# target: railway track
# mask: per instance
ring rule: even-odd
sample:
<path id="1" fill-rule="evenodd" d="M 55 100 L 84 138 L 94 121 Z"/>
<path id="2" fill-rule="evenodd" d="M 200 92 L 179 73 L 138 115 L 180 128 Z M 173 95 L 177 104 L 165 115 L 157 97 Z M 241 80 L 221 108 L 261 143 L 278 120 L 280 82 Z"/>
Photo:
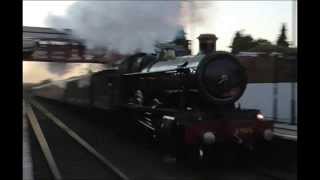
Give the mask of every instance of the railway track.
<path id="1" fill-rule="evenodd" d="M 223 179 L 270 179 L 294 179 L 293 176 L 281 173 L 268 171 L 265 169 L 247 169 L 246 172 L 235 171 L 228 169 L 213 169 L 209 167 L 204 169 L 191 167 L 186 167 L 178 163 L 172 164 L 167 164 L 163 163 L 161 157 L 155 152 L 157 148 L 150 148 L 148 143 L 140 143 L 127 136 L 123 132 L 105 122 L 103 117 L 98 120 L 91 117 L 96 112 L 86 115 L 77 109 L 69 110 L 74 112 L 70 113 L 63 113 L 62 110 L 68 107 L 62 107 L 60 103 L 55 105 L 32 99 L 28 99 L 29 104 L 27 108 L 29 114 L 34 114 L 34 119 L 38 120 L 39 126 L 50 150 L 55 163 L 50 162 L 48 166 L 52 169 L 53 179 L 115 179 L 157 179 L 161 180 L 168 179 L 182 179 L 189 180 L 198 179 L 210 179 L 214 178 Z M 111 133 L 111 131 L 117 131 L 118 136 Z M 29 122 L 33 115 L 28 115 Z M 95 177 L 91 174 L 97 174 Z M 47 157 L 51 155 L 43 155 Z"/>
<path id="2" fill-rule="evenodd" d="M 75 141 L 91 155 L 103 165 L 109 171 L 111 170 L 118 179 L 125 180 L 129 180 L 129 178 L 106 158 L 98 152 L 97 152 L 93 146 L 92 146 L 66 125 L 38 103 L 35 101 L 29 99 L 26 104 L 26 108 L 27 114 L 29 120 L 33 131 L 41 148 L 43 154 L 47 162 L 51 173 L 53 177 L 53 179 L 57 180 L 68 179 L 64 177 L 59 169 L 55 159 L 50 148 L 47 140 L 41 128 L 38 120 L 30 104 L 31 104 L 36 108 L 55 124 L 58 127 L 65 133 Z M 109 176 L 104 178 L 112 179 Z"/>

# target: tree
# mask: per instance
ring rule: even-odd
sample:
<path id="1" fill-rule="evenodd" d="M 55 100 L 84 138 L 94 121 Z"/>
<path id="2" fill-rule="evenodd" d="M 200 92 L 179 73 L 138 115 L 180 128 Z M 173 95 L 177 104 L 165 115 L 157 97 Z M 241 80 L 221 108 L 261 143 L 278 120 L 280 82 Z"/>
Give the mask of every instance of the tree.
<path id="1" fill-rule="evenodd" d="M 258 39 L 254 41 L 256 47 L 257 46 L 269 46 L 273 44 L 269 41 L 265 39 Z"/>
<path id="2" fill-rule="evenodd" d="M 286 30 L 287 32 L 285 25 L 286 24 L 283 24 L 281 30 L 281 32 L 279 36 L 277 41 L 277 45 L 283 47 L 288 47 L 289 45 L 289 43 L 287 41 Z"/>
<path id="3" fill-rule="evenodd" d="M 230 51 L 234 54 L 236 54 L 240 51 L 239 48 L 239 42 L 242 36 L 240 31 L 237 31 L 235 34 L 235 36 L 233 40 L 232 45 L 229 47 L 233 49 Z"/>
<path id="4" fill-rule="evenodd" d="M 279 48 L 277 46 L 270 44 L 260 44 L 246 51 L 251 52 L 261 52 L 270 53 L 279 51 Z"/>
<path id="5" fill-rule="evenodd" d="M 177 31 L 175 37 L 174 41 L 181 40 L 186 40 L 186 34 L 184 30 L 185 29 L 181 29 Z"/>
<path id="6" fill-rule="evenodd" d="M 255 45 L 255 43 L 251 35 L 244 35 L 240 32 L 242 31 L 237 31 L 234 38 L 231 46 L 232 50 L 232 53 L 235 54 L 239 53 L 241 51 L 245 51 L 249 49 L 254 47 Z"/>
<path id="7" fill-rule="evenodd" d="M 277 49 L 275 45 L 274 45 L 269 41 L 265 39 L 256 39 L 258 40 L 254 40 L 253 44 L 255 45 L 251 48 L 246 51 L 253 52 L 271 52 Z"/>
<path id="8" fill-rule="evenodd" d="M 185 46 L 187 41 L 186 34 L 184 30 L 182 29 L 178 31 L 177 31 L 176 35 L 173 41 L 171 42 L 177 45 L 181 45 Z"/>

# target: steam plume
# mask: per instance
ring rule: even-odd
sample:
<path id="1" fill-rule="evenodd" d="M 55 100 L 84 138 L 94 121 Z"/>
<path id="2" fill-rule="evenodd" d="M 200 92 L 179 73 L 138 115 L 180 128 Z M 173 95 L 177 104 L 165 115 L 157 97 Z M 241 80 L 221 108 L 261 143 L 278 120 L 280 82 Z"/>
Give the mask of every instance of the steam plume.
<path id="1" fill-rule="evenodd" d="M 50 27 L 61 28 L 71 28 L 74 32 L 75 35 L 85 40 L 89 47 L 95 46 L 106 47 L 109 49 L 118 51 L 124 54 L 133 53 L 135 50 L 140 49 L 146 52 L 153 52 L 154 42 L 159 41 L 170 40 L 174 38 L 176 31 L 182 28 L 183 24 L 181 16 L 181 2 L 177 1 L 146 2 L 139 2 L 135 1 L 127 2 L 119 1 L 121 2 L 77 2 L 68 9 L 67 16 L 61 17 L 52 15 L 47 17 L 47 23 Z"/>
<path id="2" fill-rule="evenodd" d="M 194 31 L 194 27 L 205 25 L 208 21 L 205 10 L 212 2 L 174 1 L 152 1 L 148 2 L 144 1 L 127 1 L 113 2 L 109 1 L 105 2 L 85 2 L 83 1 L 72 4 L 67 11 L 65 16 L 61 16 L 49 15 L 46 20 L 47 26 L 59 29 L 69 28 L 73 30 L 73 35 L 77 37 L 85 40 L 87 47 L 102 47 L 110 50 L 114 50 L 124 54 L 129 54 L 134 52 L 138 49 L 145 52 L 153 52 L 155 42 L 169 41 L 173 39 L 177 31 L 183 28 L 187 31 L 188 38 L 195 40 L 199 32 Z M 47 69 L 46 77 L 43 78 L 59 79 L 84 73 L 89 66 L 88 65 L 55 63 L 43 63 L 36 68 Z M 27 65 L 33 66 L 32 62 Z M 39 79 L 39 76 L 33 79 Z"/>

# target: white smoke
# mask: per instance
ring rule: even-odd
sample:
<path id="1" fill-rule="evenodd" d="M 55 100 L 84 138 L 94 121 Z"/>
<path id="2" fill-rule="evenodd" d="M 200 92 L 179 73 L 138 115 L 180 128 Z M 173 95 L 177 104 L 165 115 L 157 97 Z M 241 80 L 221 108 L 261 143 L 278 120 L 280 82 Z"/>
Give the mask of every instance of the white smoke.
<path id="1" fill-rule="evenodd" d="M 109 49 L 116 50 L 124 54 L 132 53 L 138 49 L 147 52 L 153 52 L 154 44 L 157 41 L 165 41 L 172 40 L 176 32 L 183 27 L 183 20 L 181 13 L 182 3 L 178 1 L 172 1 L 150 2 L 143 1 L 141 2 L 135 1 L 125 2 L 127 1 L 113 2 L 107 1 L 109 2 L 76 2 L 69 8 L 65 16 L 56 16 L 52 15 L 47 17 L 47 25 L 56 28 L 71 28 L 74 32 L 75 35 L 85 40 L 88 46 L 93 46 L 106 47 Z"/>
<path id="2" fill-rule="evenodd" d="M 214 20 L 218 10 L 216 6 L 216 2 L 214 1 L 184 1 L 186 2 L 182 2 L 182 15 L 184 29 L 186 30 L 188 39 L 192 40 L 192 54 L 197 54 L 199 50 L 199 43 L 197 39 L 200 34 L 205 33 L 215 33 L 214 30 L 219 25 L 215 24 L 215 20 Z"/>
<path id="3" fill-rule="evenodd" d="M 193 46 L 197 46 L 197 37 L 199 33 L 198 27 L 209 27 L 214 12 L 210 12 L 208 17 L 208 8 L 212 6 L 212 2 L 188 1 L 129 1 L 125 1 L 113 2 L 109 1 L 87 2 L 76 2 L 70 6 L 64 16 L 49 15 L 46 20 L 47 25 L 52 28 L 61 29 L 68 28 L 72 29 L 74 35 L 85 40 L 87 47 L 103 47 L 108 49 L 115 50 L 123 54 L 129 54 L 139 50 L 146 52 L 154 52 L 154 42 L 159 42 L 172 41 L 177 31 L 183 29 L 187 32 L 187 38 L 193 40 Z M 91 65 L 85 64 L 42 63 L 36 66 L 32 63 L 25 63 L 24 66 L 30 66 L 29 70 L 25 76 L 24 80 L 35 82 L 49 78 L 57 80 L 86 73 Z M 45 68 L 48 72 L 37 75 L 37 72 L 42 72 Z M 208 31 L 204 33 L 213 33 Z M 42 71 L 38 71 L 41 67 Z M 37 68 L 31 68 L 33 66 Z"/>

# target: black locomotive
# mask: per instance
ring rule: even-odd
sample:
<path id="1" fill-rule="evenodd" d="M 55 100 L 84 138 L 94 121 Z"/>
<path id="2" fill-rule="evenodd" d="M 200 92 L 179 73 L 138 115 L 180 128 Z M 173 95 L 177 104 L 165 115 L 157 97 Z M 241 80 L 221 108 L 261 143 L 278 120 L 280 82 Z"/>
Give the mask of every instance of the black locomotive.
<path id="1" fill-rule="evenodd" d="M 200 36 L 200 54 L 193 56 L 187 56 L 175 57 L 173 52 L 169 49 L 165 50 L 166 56 L 161 56 L 139 53 L 128 57 L 115 69 L 104 70 L 93 74 L 55 82 L 33 88 L 34 95 L 40 96 L 72 104 L 124 111 L 131 115 L 128 121 L 132 121 L 144 128 L 165 147 L 179 153 L 188 149 L 196 149 L 196 153 L 202 154 L 208 147 L 226 143 L 237 144 L 252 148 L 258 142 L 272 140 L 272 123 L 264 120 L 259 110 L 253 109 L 242 109 L 235 107 L 235 103 L 242 95 L 245 90 L 247 82 L 246 70 L 240 64 L 236 58 L 229 53 L 215 51 L 215 43 L 216 39 L 214 35 L 206 34 Z"/>

